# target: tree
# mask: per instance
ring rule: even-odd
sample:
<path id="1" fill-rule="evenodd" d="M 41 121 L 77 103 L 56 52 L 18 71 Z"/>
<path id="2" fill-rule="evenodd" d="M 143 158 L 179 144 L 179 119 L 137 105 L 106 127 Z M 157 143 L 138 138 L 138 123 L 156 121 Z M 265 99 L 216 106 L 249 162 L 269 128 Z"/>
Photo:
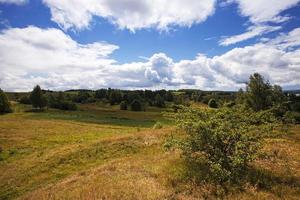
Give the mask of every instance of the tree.
<path id="1" fill-rule="evenodd" d="M 23 96 L 19 99 L 19 103 L 24 104 L 31 104 L 30 98 L 27 96 Z"/>
<path id="2" fill-rule="evenodd" d="M 112 90 L 110 94 L 109 99 L 111 105 L 118 104 L 122 101 L 122 94 L 120 90 Z"/>
<path id="3" fill-rule="evenodd" d="M 36 85 L 30 95 L 30 100 L 32 104 L 32 105 L 34 108 L 38 108 L 41 109 L 47 105 L 47 101 L 45 97 L 44 97 L 41 89 L 39 85 L 37 85 L 37 87 Z"/>
<path id="4" fill-rule="evenodd" d="M 0 89 L 0 112 L 1 114 L 5 113 L 9 113 L 12 112 L 11 105 L 8 99 L 6 94 Z"/>
<path id="5" fill-rule="evenodd" d="M 173 95 L 171 91 L 167 91 L 166 95 L 165 96 L 165 100 L 170 102 L 173 101 Z"/>
<path id="6" fill-rule="evenodd" d="M 241 87 L 236 94 L 235 96 L 236 96 L 235 102 L 238 104 L 244 104 L 245 102 L 245 94 L 243 89 Z"/>
<path id="7" fill-rule="evenodd" d="M 252 109 L 256 111 L 265 110 L 271 107 L 272 105 L 272 88 L 268 81 L 265 81 L 263 77 L 259 74 L 258 73 L 254 73 L 254 74 L 250 76 L 250 79 L 248 85 L 247 83 L 246 98 L 246 102 Z"/>
<path id="8" fill-rule="evenodd" d="M 188 163 L 199 164 L 205 164 L 209 170 L 209 177 L 220 184 L 228 181 L 239 181 L 246 171 L 250 164 L 257 156 L 259 151 L 262 146 L 265 136 L 269 136 L 274 127 L 276 120 L 270 111 L 255 112 L 250 109 L 232 108 L 228 108 L 224 107 L 219 109 L 199 109 L 183 107 L 175 114 L 175 120 L 179 128 L 185 132 L 187 137 L 182 137 L 172 144 L 179 144 L 178 146 L 182 151 L 184 157 Z"/>
<path id="9" fill-rule="evenodd" d="M 218 105 L 215 99 L 210 99 L 208 103 L 208 106 L 211 108 L 218 108 Z"/>
<path id="10" fill-rule="evenodd" d="M 163 97 L 162 99 L 161 95 L 157 94 L 155 98 L 155 100 L 154 105 L 158 107 L 165 107 L 165 103 Z"/>
<path id="11" fill-rule="evenodd" d="M 122 101 L 120 104 L 120 110 L 127 110 L 127 105 L 126 101 Z"/>
<path id="12" fill-rule="evenodd" d="M 95 94 L 95 98 L 102 99 L 102 98 L 106 98 L 107 92 L 107 90 L 105 89 L 98 89 L 100 90 L 96 90 Z"/>
<path id="13" fill-rule="evenodd" d="M 131 104 L 131 110 L 134 111 L 142 111 L 142 103 L 138 100 L 133 100 L 133 102 Z"/>

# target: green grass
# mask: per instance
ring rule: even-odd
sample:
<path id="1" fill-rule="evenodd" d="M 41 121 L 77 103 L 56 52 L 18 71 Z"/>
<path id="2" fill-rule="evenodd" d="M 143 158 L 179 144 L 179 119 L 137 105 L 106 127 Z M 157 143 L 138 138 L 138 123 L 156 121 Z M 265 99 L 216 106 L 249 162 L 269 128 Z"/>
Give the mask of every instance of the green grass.
<path id="1" fill-rule="evenodd" d="M 151 127 L 158 121 L 162 121 L 167 124 L 170 123 L 166 120 L 162 116 L 161 110 L 151 108 L 145 112 L 144 111 L 140 112 L 127 111 L 119 110 L 119 106 L 109 107 L 100 107 L 95 104 L 90 104 L 86 105 L 80 106 L 80 110 L 76 111 L 62 111 L 54 109 L 50 109 L 46 112 L 34 113 L 26 116 L 29 118 L 34 119 L 45 119 L 68 120 L 88 123 L 103 124 L 107 124 L 119 126 L 138 127 Z"/>
<path id="2" fill-rule="evenodd" d="M 164 119 L 162 113 L 165 109 L 150 108 L 145 112 L 120 111 L 117 106 L 112 106 L 100 104 L 89 104 L 81 105 L 79 111 L 63 111 L 51 109 L 44 112 L 26 112 L 31 107 L 14 103 L 14 113 L 0 116 L 0 199 L 206 199 L 215 199 L 219 198 L 230 199 L 299 199 L 300 195 L 300 126 L 293 126 L 290 134 L 281 136 L 273 139 L 269 139 L 262 155 L 254 164 L 246 184 L 240 188 L 229 188 L 227 192 L 212 183 L 201 181 L 201 175 L 205 172 L 197 168 L 196 170 L 200 177 L 200 181 L 195 179 L 195 173 L 188 171 L 186 166 L 180 157 L 180 153 L 176 151 L 167 151 L 162 147 L 169 133 L 182 134 L 176 131 L 171 121 Z M 159 121 L 163 126 L 159 129 L 154 129 L 153 125 Z"/>

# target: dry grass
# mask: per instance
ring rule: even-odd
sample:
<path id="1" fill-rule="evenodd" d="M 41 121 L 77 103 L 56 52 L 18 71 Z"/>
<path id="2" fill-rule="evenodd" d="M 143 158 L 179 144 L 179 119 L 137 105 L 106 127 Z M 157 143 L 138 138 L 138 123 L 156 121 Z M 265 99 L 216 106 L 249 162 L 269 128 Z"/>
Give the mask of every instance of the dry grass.
<path id="1" fill-rule="evenodd" d="M 59 120 L 50 116 L 38 118 L 47 113 L 27 113 L 21 112 L 0 116 L 0 145 L 2 149 L 0 165 L 0 199 L 130 199 L 258 199 L 300 199 L 300 126 L 294 126 L 290 134 L 273 139 L 269 139 L 259 159 L 254 163 L 253 168 L 244 184 L 240 187 L 232 186 L 226 191 L 218 186 L 204 181 L 197 181 L 187 174 L 187 168 L 180 157 L 179 152 L 173 151 L 168 152 L 163 149 L 163 144 L 166 136 L 175 129 L 171 126 L 165 126 L 161 129 L 139 128 L 138 123 L 141 117 L 147 113 L 124 112 L 120 114 L 117 110 L 105 108 L 112 117 L 127 117 L 137 122 L 135 127 L 130 121 L 130 126 L 116 125 L 112 123 L 101 124 L 68 119 L 68 113 L 64 112 L 64 119 Z M 94 109 L 95 105 L 88 105 L 80 111 L 84 113 L 85 118 L 90 109 Z M 146 119 L 157 121 L 159 115 L 153 111 Z M 97 116 L 103 114 L 104 110 L 100 108 L 94 112 Z"/>

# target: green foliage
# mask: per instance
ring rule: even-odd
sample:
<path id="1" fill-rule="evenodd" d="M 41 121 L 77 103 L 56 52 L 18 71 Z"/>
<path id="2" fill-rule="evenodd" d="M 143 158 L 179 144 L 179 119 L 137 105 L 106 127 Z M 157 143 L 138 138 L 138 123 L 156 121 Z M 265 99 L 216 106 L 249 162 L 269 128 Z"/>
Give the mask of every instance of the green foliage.
<path id="1" fill-rule="evenodd" d="M 159 129 L 163 128 L 163 126 L 160 122 L 156 122 L 153 127 L 153 129 Z"/>
<path id="2" fill-rule="evenodd" d="M 0 112 L 1 114 L 5 113 L 9 113 L 12 112 L 11 106 L 9 101 L 5 93 L 0 89 Z"/>
<path id="3" fill-rule="evenodd" d="M 165 96 L 165 100 L 170 102 L 173 101 L 173 95 L 171 91 L 167 91 L 166 95 Z"/>
<path id="4" fill-rule="evenodd" d="M 236 182 L 241 178 L 248 166 L 256 157 L 260 149 L 263 142 L 263 138 L 271 132 L 275 119 L 271 112 L 267 111 L 257 113 L 247 109 L 236 108 L 204 109 L 200 110 L 184 107 L 179 110 L 175 117 L 177 124 L 188 135 L 184 139 L 180 141 L 179 145 L 187 161 L 196 163 L 200 160 L 205 160 L 206 164 L 209 168 L 210 176 L 213 180 L 219 183 L 230 182 Z"/>
<path id="5" fill-rule="evenodd" d="M 231 108 L 237 104 L 233 101 L 229 101 L 231 102 L 227 102 L 223 105 L 226 107 Z"/>
<path id="6" fill-rule="evenodd" d="M 118 104 L 122 101 L 122 94 L 120 90 L 112 90 L 109 96 L 109 100 L 111 105 Z"/>
<path id="7" fill-rule="evenodd" d="M 269 82 L 264 80 L 264 79 L 260 74 L 256 73 L 250 76 L 250 80 L 247 86 L 247 90 L 245 95 L 246 103 L 251 108 L 256 111 L 265 110 L 269 109 L 273 106 L 281 106 L 286 100 L 286 98 L 280 86 L 277 85 L 271 86 Z"/>
<path id="8" fill-rule="evenodd" d="M 134 111 L 142 111 L 142 103 L 138 100 L 134 100 L 131 104 L 131 110 Z"/>
<path id="9" fill-rule="evenodd" d="M 19 103 L 24 104 L 31 104 L 30 98 L 27 96 L 23 96 L 19 99 Z"/>
<path id="10" fill-rule="evenodd" d="M 126 101 L 122 101 L 120 104 L 120 110 L 127 110 L 127 105 Z"/>
<path id="11" fill-rule="evenodd" d="M 96 90 L 95 94 L 95 98 L 102 99 L 102 98 L 106 98 L 107 94 L 107 90 L 105 89 L 98 89 L 100 90 Z"/>
<path id="12" fill-rule="evenodd" d="M 218 105 L 215 99 L 210 99 L 208 103 L 208 106 L 211 108 L 218 108 Z"/>
<path id="13" fill-rule="evenodd" d="M 80 90 L 77 95 L 73 98 L 73 101 L 77 103 L 87 103 L 89 98 L 91 97 L 91 94 L 87 91 Z"/>
<path id="14" fill-rule="evenodd" d="M 33 107 L 36 108 L 37 108 L 41 109 L 47 105 L 47 100 L 43 94 L 43 93 L 39 85 L 37 85 L 37 87 L 36 85 L 30 95 L 30 100 L 32 104 Z"/>
<path id="15" fill-rule="evenodd" d="M 296 112 L 300 112 L 300 102 L 293 102 L 295 103 L 291 103 L 290 108 L 291 106 L 291 110 Z"/>
<path id="16" fill-rule="evenodd" d="M 74 103 L 73 103 L 66 98 L 64 93 L 62 92 L 57 93 L 59 94 L 52 94 L 48 95 L 48 103 L 49 107 L 58 109 L 63 110 L 77 110 L 77 105 Z"/>
<path id="17" fill-rule="evenodd" d="M 154 106 L 155 105 L 157 107 L 165 107 L 165 103 L 163 98 L 158 94 L 157 94 L 155 98 Z"/>

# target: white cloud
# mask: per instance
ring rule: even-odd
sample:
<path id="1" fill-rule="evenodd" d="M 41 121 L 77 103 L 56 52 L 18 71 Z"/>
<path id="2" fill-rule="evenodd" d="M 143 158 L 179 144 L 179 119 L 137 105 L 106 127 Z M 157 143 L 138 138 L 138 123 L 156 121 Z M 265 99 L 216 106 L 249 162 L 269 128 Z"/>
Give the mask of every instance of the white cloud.
<path id="1" fill-rule="evenodd" d="M 249 17 L 249 20 L 252 25 L 248 27 L 247 31 L 241 34 L 235 35 L 228 37 L 224 37 L 226 38 L 219 41 L 220 45 L 226 46 L 240 42 L 246 40 L 259 36 L 281 29 L 281 26 L 275 26 L 267 25 L 271 22 L 276 23 L 281 23 L 290 19 L 292 17 L 285 15 L 281 15 L 282 12 L 296 5 L 300 0 L 256 0 L 258 1 L 252 0 L 228 0 L 221 3 L 220 6 L 226 6 L 232 3 L 237 3 L 239 8 L 239 12 L 242 16 Z"/>
<path id="2" fill-rule="evenodd" d="M 35 84 L 39 84 L 44 88 L 55 90 L 61 90 L 75 88 L 84 88 L 95 89 L 103 87 L 108 87 L 128 89 L 145 88 L 155 89 L 162 88 L 194 88 L 205 89 L 234 90 L 244 86 L 243 82 L 247 81 L 250 74 L 257 72 L 261 73 L 273 83 L 281 85 L 285 88 L 300 88 L 300 28 L 293 30 L 287 34 L 283 34 L 274 39 L 269 39 L 259 43 L 241 48 L 235 48 L 221 55 L 210 58 L 203 54 L 199 54 L 194 60 L 182 60 L 177 62 L 163 53 L 155 54 L 145 61 L 120 64 L 110 57 L 111 53 L 119 47 L 102 41 L 90 44 L 80 44 L 58 29 L 43 29 L 31 26 L 26 28 L 12 28 L 4 30 L 0 34 L 0 86 L 4 89 L 10 91 L 30 91 Z"/>
<path id="3" fill-rule="evenodd" d="M 223 46 L 227 46 L 233 44 L 250 39 L 268 33 L 281 29 L 281 26 L 272 26 L 262 25 L 259 25 L 255 26 L 250 26 L 247 30 L 247 32 L 238 35 L 234 35 L 229 37 L 223 38 L 223 39 L 219 41 L 219 44 Z"/>
<path id="4" fill-rule="evenodd" d="M 24 4 L 28 2 L 28 0 L 0 0 L 0 3 L 15 4 L 20 5 Z"/>
<path id="5" fill-rule="evenodd" d="M 174 25 L 181 26 L 190 26 L 195 23 L 199 23 L 206 20 L 207 17 L 214 13 L 215 0 L 188 0 L 184 1 L 178 0 L 174 0 L 170 1 L 166 0 L 105 0 L 89 0 L 85 1 L 79 0 L 43 0 L 46 5 L 50 8 L 53 21 L 59 24 L 65 30 L 73 28 L 79 30 L 88 28 L 94 16 L 101 17 L 107 19 L 122 29 L 128 29 L 132 31 L 139 29 L 153 27 L 163 31 Z"/>
<path id="6" fill-rule="evenodd" d="M 284 16 L 280 15 L 282 11 L 283 11 L 296 5 L 299 1 L 300 0 L 271 0 L 273 1 L 267 0 L 230 0 L 239 4 L 240 13 L 244 16 L 245 16 L 249 17 L 251 22 L 255 24 L 259 23 L 272 22 L 277 22 L 279 23 L 285 21 L 290 18 L 288 17 L 290 16 Z"/>

